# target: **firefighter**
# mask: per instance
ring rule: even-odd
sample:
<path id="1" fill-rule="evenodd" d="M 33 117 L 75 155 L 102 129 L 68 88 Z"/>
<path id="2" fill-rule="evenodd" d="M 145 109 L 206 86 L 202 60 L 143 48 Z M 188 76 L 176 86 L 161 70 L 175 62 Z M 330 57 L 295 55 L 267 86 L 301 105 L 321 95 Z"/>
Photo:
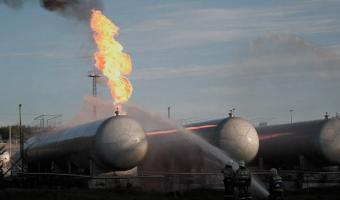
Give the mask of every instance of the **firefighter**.
<path id="1" fill-rule="evenodd" d="M 283 182 L 281 176 L 279 176 L 277 169 L 273 168 L 269 171 L 271 171 L 271 175 L 269 189 L 270 194 L 269 196 L 269 200 L 283 200 Z"/>
<path id="2" fill-rule="evenodd" d="M 225 191 L 224 194 L 224 199 L 227 200 L 233 200 L 234 198 L 234 185 L 235 173 L 231 165 L 225 165 L 225 167 L 222 171 L 224 179 L 223 179 Z"/>
<path id="3" fill-rule="evenodd" d="M 239 164 L 239 168 L 236 172 L 235 182 L 235 186 L 237 187 L 239 194 L 239 199 L 242 200 L 247 200 L 252 199 L 252 197 L 249 191 L 249 189 L 251 182 L 251 175 L 249 170 L 245 167 L 245 163 L 244 161 L 240 161 Z"/>

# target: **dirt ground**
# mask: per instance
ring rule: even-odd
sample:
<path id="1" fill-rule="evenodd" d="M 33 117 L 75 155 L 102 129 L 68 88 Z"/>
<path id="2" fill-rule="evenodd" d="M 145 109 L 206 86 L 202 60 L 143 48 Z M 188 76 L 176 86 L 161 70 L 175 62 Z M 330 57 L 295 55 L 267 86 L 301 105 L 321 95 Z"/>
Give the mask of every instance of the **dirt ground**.
<path id="1" fill-rule="evenodd" d="M 181 194 L 170 193 L 168 194 L 138 192 L 126 191 L 98 190 L 72 189 L 25 189 L 0 189 L 0 199 L 3 200 L 63 200 L 119 200 L 117 199 L 136 200 L 138 199 L 143 200 L 167 200 L 171 199 L 194 200 L 212 200 L 223 199 L 223 191 L 203 190 L 199 190 L 188 192 Z M 340 200 L 340 193 L 339 188 L 329 188 L 327 189 L 319 189 L 315 190 L 303 191 L 292 193 L 287 193 L 285 199 L 288 200 Z"/>

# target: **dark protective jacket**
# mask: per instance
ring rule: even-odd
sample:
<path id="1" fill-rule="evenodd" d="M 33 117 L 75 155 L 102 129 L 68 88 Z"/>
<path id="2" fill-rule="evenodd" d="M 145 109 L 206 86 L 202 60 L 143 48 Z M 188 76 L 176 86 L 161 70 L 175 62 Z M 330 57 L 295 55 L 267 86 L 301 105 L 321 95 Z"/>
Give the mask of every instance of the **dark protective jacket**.
<path id="1" fill-rule="evenodd" d="M 235 177 L 235 173 L 232 168 L 224 168 L 222 171 L 224 178 L 224 182 L 233 182 L 233 181 Z"/>
<path id="2" fill-rule="evenodd" d="M 249 187 L 251 182 L 251 174 L 249 170 L 245 168 L 241 168 L 237 170 L 236 175 L 235 181 L 237 185 L 244 186 L 245 186 Z"/>
<path id="3" fill-rule="evenodd" d="M 276 192 L 283 192 L 283 182 L 281 176 L 277 175 L 276 175 L 272 177 L 270 183 L 270 191 L 271 193 Z"/>

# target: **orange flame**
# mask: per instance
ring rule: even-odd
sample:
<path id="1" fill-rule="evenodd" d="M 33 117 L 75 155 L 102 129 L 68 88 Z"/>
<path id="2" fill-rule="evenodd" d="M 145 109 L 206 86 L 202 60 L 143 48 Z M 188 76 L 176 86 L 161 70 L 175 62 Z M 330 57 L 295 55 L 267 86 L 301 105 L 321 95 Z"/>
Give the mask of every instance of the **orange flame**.
<path id="1" fill-rule="evenodd" d="M 132 69 L 132 63 L 129 54 L 125 53 L 122 46 L 115 38 L 118 34 L 119 28 L 98 10 L 92 10 L 91 21 L 91 28 L 93 32 L 93 36 L 98 49 L 98 51 L 94 54 L 96 65 L 100 72 L 108 78 L 108 85 L 111 91 L 111 94 L 116 104 L 128 101 L 132 93 L 133 89 L 132 85 L 129 80 L 125 77 L 131 73 Z"/>

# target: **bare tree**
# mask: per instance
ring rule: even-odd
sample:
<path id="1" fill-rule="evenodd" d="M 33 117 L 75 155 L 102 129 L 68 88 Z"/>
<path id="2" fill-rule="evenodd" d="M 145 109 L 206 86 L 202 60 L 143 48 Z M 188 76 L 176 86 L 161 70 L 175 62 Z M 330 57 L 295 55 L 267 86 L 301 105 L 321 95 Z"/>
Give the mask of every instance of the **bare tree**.
<path id="1" fill-rule="evenodd" d="M 4 175 L 4 171 L 5 161 L 2 159 L 0 159 L 0 177 L 1 179 Z M 2 145 L 0 148 L 0 158 L 2 158 L 6 151 L 5 146 L 6 145 Z"/>

